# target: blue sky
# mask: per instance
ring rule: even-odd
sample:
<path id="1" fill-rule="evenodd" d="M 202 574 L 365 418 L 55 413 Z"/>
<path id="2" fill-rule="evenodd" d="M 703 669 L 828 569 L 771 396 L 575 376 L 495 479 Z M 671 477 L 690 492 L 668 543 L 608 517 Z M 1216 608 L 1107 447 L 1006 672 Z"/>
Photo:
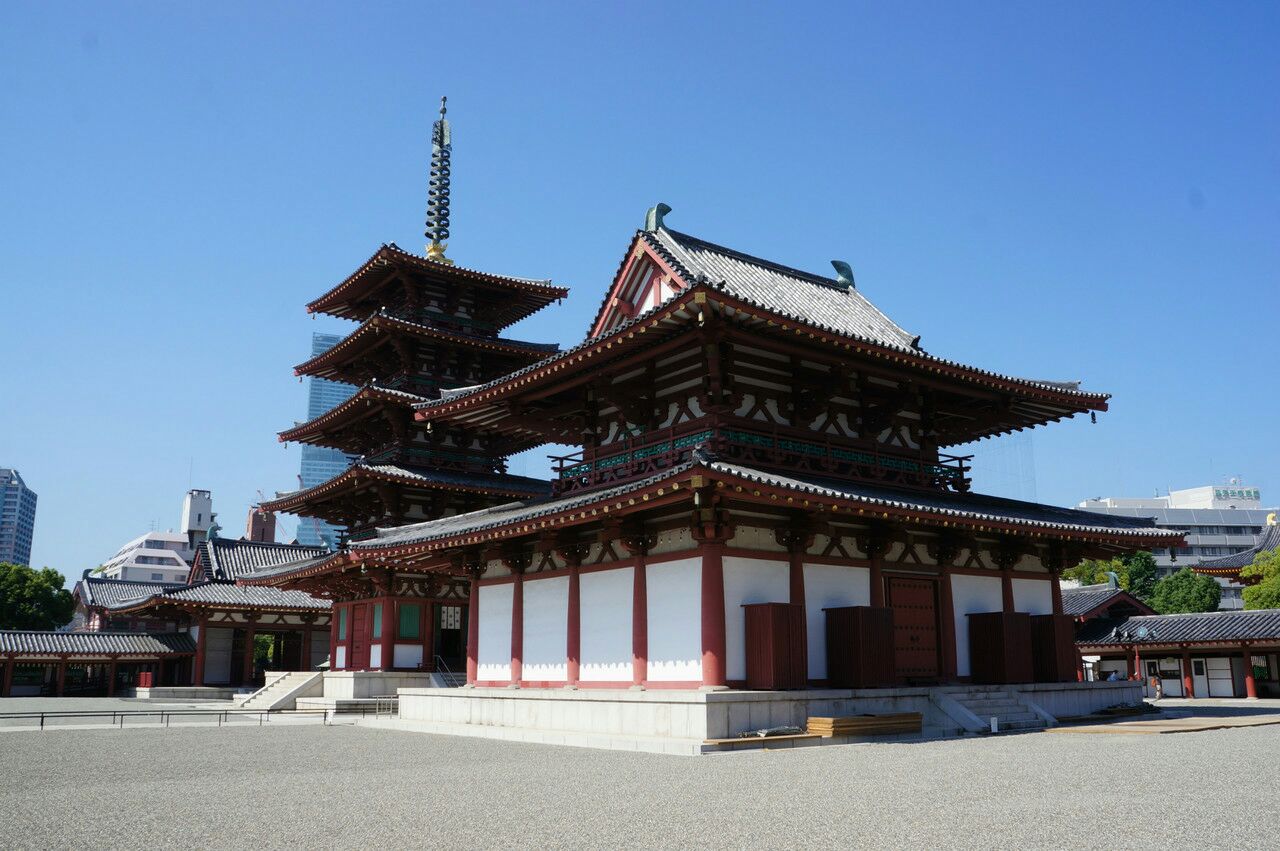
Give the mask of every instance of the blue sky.
<path id="1" fill-rule="evenodd" d="M 935 354 L 1018 375 L 1079 380 L 1115 396 L 1109 414 L 1038 429 L 1033 438 L 1039 500 L 1068 505 L 1090 495 L 1140 495 L 1242 475 L 1280 504 L 1274 335 L 1280 308 L 1280 6 L 1273 4 L 630 4 L 13 4 L 0 5 L 0 413 L 0 465 L 17 467 L 40 496 L 33 561 L 74 577 L 144 530 L 177 526 L 181 494 L 190 486 L 212 489 L 223 527 L 238 531 L 250 502 L 295 483 L 299 455 L 274 437 L 305 413 L 305 391 L 290 370 L 307 356 L 312 330 L 347 332 L 352 325 L 307 317 L 302 305 L 350 273 L 386 240 L 420 251 L 430 127 L 440 94 L 449 95 L 455 147 L 452 256 L 469 265 L 569 284 L 572 298 L 513 329 L 525 338 L 572 343 L 582 336 L 645 208 L 662 199 L 673 227 L 801 268 L 824 272 L 831 257 L 850 261 L 862 291 Z M 516 472 L 544 474 L 543 460 L 520 458 Z M 993 485 L 979 455 L 977 485 Z"/>

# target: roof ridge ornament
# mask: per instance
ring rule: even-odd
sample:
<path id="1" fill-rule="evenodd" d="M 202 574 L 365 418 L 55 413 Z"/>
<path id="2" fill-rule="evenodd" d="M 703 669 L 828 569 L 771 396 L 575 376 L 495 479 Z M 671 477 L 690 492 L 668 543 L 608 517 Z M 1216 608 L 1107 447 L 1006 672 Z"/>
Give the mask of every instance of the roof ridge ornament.
<path id="1" fill-rule="evenodd" d="M 837 274 L 837 280 L 844 290 L 851 290 L 856 288 L 853 272 L 849 263 L 842 260 L 832 260 L 830 262 Z"/>
<path id="2" fill-rule="evenodd" d="M 670 206 L 662 202 L 658 202 L 654 207 L 649 208 L 646 214 L 644 230 L 650 233 L 656 232 L 659 229 L 664 227 L 664 216 L 673 210 Z"/>
<path id="3" fill-rule="evenodd" d="M 441 96 L 439 118 L 434 122 L 432 130 L 432 149 L 429 181 L 428 204 L 425 235 L 429 241 L 425 253 L 427 259 L 453 266 L 453 261 L 446 258 L 445 253 L 449 236 L 449 209 L 451 142 L 451 128 L 446 116 L 447 97 Z"/>

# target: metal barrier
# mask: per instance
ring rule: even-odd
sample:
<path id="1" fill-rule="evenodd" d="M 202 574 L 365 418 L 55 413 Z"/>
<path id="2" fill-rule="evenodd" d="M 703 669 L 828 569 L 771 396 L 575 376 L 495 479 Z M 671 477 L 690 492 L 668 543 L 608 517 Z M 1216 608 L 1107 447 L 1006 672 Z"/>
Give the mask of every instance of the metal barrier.
<path id="1" fill-rule="evenodd" d="M 327 709 L 274 710 L 222 709 L 218 710 L 176 709 L 93 711 L 0 713 L 0 722 L 8 720 L 38 719 L 40 731 L 45 729 L 47 719 L 92 718 L 111 718 L 111 726 L 123 729 L 125 718 L 158 717 L 157 724 L 163 724 L 167 729 L 173 717 L 195 717 L 216 718 L 218 728 L 235 718 L 257 718 L 260 727 L 274 715 L 301 716 L 319 716 L 324 726 L 329 726 L 338 712 Z M 369 707 L 358 707 L 359 714 L 363 717 L 369 712 Z M 358 710 L 354 708 L 342 714 L 354 714 Z M 379 707 L 375 705 L 374 710 L 380 715 Z"/>

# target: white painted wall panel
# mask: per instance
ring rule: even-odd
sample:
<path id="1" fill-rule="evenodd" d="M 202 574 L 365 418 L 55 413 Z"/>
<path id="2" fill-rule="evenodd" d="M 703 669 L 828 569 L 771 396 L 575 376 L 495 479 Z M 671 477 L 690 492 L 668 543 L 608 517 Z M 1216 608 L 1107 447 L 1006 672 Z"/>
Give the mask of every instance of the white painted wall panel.
<path id="1" fill-rule="evenodd" d="M 692 558 L 647 565 L 648 678 L 659 681 L 685 681 L 702 680 L 701 640 L 701 558 Z"/>
<path id="2" fill-rule="evenodd" d="M 479 612 L 477 662 L 477 679 L 484 681 L 495 681 L 509 680 L 511 676 L 510 664 L 513 586 L 510 582 L 498 585 L 481 585 L 478 590 L 478 606 Z"/>
<path id="3" fill-rule="evenodd" d="M 580 643 L 579 678 L 583 681 L 632 681 L 632 614 L 633 568 L 624 568 L 583 573 L 580 578 Z"/>
<path id="4" fill-rule="evenodd" d="M 231 655 L 234 630 L 223 628 L 209 628 L 205 643 L 204 681 L 208 684 L 226 684 L 231 682 Z"/>
<path id="5" fill-rule="evenodd" d="M 402 669 L 404 668 L 417 669 L 423 660 L 423 648 L 421 644 L 395 644 L 393 651 L 393 667 Z"/>
<path id="6" fill-rule="evenodd" d="M 742 680 L 746 679 L 745 636 L 745 612 L 741 605 L 751 603 L 789 602 L 789 566 L 786 561 L 781 561 L 725 556 L 723 561 L 725 596 L 726 652 L 726 677 L 730 680 Z"/>
<path id="7" fill-rule="evenodd" d="M 347 647 L 339 645 L 336 650 L 336 668 L 341 669 L 345 668 L 346 664 Z"/>
<path id="8" fill-rule="evenodd" d="M 1014 578 L 1012 582 L 1015 607 L 1016 611 L 1029 613 L 1035 615 L 1052 614 L 1052 585 L 1050 579 L 1028 579 Z"/>
<path id="9" fill-rule="evenodd" d="M 382 645 L 379 643 L 375 643 L 370 646 L 369 653 L 369 665 L 370 669 L 381 668 Z"/>
<path id="10" fill-rule="evenodd" d="M 533 681 L 563 681 L 567 679 L 567 656 L 568 576 L 538 579 L 525 579 L 524 584 L 522 662 L 522 679 Z"/>
<path id="11" fill-rule="evenodd" d="M 955 619 L 957 674 L 964 677 L 970 674 L 969 631 L 967 615 L 973 613 L 1003 611 L 1002 583 L 1000 578 L 953 574 L 951 578 Z"/>
<path id="12" fill-rule="evenodd" d="M 822 679 L 826 677 L 826 633 L 824 608 L 832 608 L 848 606 L 865 606 L 870 604 L 870 572 L 868 568 L 823 564 L 819 565 L 805 564 L 804 569 L 805 583 L 806 625 L 808 641 L 808 676 L 812 679 Z"/>

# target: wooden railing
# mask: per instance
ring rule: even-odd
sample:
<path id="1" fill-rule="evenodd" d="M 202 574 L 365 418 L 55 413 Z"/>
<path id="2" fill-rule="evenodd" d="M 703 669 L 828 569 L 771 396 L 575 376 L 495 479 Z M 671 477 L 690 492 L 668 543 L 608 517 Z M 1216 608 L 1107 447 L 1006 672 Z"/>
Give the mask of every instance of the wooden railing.
<path id="1" fill-rule="evenodd" d="M 970 486 L 969 465 L 972 456 L 938 455 L 937 461 L 872 445 L 861 445 L 787 427 L 707 422 L 684 425 L 680 430 L 670 428 L 631 437 L 598 448 L 589 461 L 580 453 L 564 456 L 550 456 L 554 470 L 553 490 L 557 495 L 630 482 L 656 474 L 689 459 L 697 445 L 705 443 L 718 459 L 784 472 L 873 481 L 891 485 L 942 491 L 967 492 Z"/>

